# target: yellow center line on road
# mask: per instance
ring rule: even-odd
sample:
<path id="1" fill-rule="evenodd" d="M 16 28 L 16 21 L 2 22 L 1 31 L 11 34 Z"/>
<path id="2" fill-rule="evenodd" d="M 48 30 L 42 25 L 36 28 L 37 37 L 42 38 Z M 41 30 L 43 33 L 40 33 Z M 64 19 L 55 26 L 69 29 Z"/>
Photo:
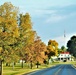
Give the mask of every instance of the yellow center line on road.
<path id="1" fill-rule="evenodd" d="M 54 72 L 53 75 L 60 75 L 58 73 L 64 68 L 60 68 Z M 45 73 L 45 72 L 41 74 L 39 75 L 44 75 Z"/>
<path id="2" fill-rule="evenodd" d="M 60 68 L 59 70 L 54 73 L 54 75 L 58 75 L 58 73 L 63 69 Z"/>

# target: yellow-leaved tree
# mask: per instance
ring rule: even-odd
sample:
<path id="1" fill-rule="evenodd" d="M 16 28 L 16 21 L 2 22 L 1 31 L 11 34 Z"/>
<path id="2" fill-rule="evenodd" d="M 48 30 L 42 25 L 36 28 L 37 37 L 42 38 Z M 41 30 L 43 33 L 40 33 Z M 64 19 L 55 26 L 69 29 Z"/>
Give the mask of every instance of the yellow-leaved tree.
<path id="1" fill-rule="evenodd" d="M 29 45 L 33 43 L 36 33 L 32 28 L 32 24 L 30 15 L 28 14 L 30 13 L 25 13 L 27 14 L 22 15 L 24 14 L 20 14 L 19 22 L 19 26 L 20 38 L 19 37 L 20 49 L 19 54 L 22 61 L 22 69 L 23 67 L 23 60 L 24 60 L 28 57 L 26 55 L 30 54 L 29 53 L 29 50 L 27 48 Z"/>
<path id="2" fill-rule="evenodd" d="M 17 18 L 18 14 L 18 8 L 14 6 L 9 2 L 5 2 L 4 4 L 0 6 L 0 50 L 1 48 L 0 52 L 1 50 L 0 55 L 0 60 L 2 61 L 3 60 L 7 62 L 8 63 L 13 62 L 19 58 L 15 58 L 18 57 L 17 52 L 17 39 L 19 36 L 19 31 Z M 7 60 L 8 59 L 10 60 Z"/>
<path id="3" fill-rule="evenodd" d="M 51 57 L 52 56 L 57 56 L 58 54 L 58 43 L 54 40 L 49 40 L 48 43 L 46 54 L 48 55 L 48 62 Z"/>

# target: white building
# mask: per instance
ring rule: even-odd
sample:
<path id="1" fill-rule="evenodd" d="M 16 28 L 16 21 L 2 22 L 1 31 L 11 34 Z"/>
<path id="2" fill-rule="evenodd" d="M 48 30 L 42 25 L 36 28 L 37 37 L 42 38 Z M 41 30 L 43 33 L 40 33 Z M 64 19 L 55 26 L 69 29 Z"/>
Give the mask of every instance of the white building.
<path id="1" fill-rule="evenodd" d="M 72 60 L 72 57 L 70 53 L 68 52 L 63 52 L 59 54 L 58 59 L 60 61 L 65 61 L 63 60 L 70 61 Z"/>

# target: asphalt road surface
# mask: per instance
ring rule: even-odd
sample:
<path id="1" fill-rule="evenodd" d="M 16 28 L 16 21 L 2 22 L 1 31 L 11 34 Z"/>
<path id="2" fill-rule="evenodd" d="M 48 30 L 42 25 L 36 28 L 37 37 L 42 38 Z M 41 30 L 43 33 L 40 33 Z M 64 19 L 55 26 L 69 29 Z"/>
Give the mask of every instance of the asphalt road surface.
<path id="1" fill-rule="evenodd" d="M 49 68 L 42 70 L 37 71 L 30 73 L 24 75 L 76 75 L 76 69 L 72 66 L 74 65 L 58 65 L 51 68 Z"/>

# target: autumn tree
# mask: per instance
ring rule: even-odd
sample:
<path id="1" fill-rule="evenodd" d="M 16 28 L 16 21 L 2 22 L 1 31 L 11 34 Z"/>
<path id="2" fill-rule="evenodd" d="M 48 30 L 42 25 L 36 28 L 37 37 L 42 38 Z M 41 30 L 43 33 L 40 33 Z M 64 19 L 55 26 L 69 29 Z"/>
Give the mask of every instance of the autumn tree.
<path id="1" fill-rule="evenodd" d="M 58 43 L 54 40 L 49 40 L 47 48 L 47 52 L 46 53 L 48 56 L 48 62 L 51 57 L 52 56 L 57 56 L 58 54 Z"/>
<path id="2" fill-rule="evenodd" d="M 34 60 L 36 63 L 38 69 L 38 65 L 39 63 L 43 63 L 43 62 L 47 57 L 46 55 L 45 57 L 46 46 L 41 40 L 38 36 L 34 43 L 34 49 L 35 53 L 34 56 Z"/>
<path id="3" fill-rule="evenodd" d="M 14 47 L 16 42 L 18 41 L 15 39 L 19 37 L 18 29 L 19 31 L 17 21 L 17 17 L 18 9 L 15 7 L 10 3 L 4 3 L 4 4 L 0 6 L 0 47 L 2 48 L 1 55 L 2 57 L 1 58 L 5 57 L 6 58 L 7 57 L 6 54 L 8 55 L 8 54 L 11 50 L 11 54 L 13 49 L 14 52 L 13 47 Z"/>
<path id="4" fill-rule="evenodd" d="M 13 63 L 19 60 L 20 59 L 28 61 L 27 59 L 28 57 L 29 61 L 33 61 L 34 63 L 34 61 L 38 63 L 38 62 L 41 63 L 42 63 L 45 58 L 46 58 L 44 54 L 46 49 L 46 45 L 38 38 L 36 32 L 33 30 L 32 25 L 31 18 L 29 13 L 23 14 L 25 15 L 21 14 L 18 14 L 18 8 L 14 6 L 9 2 L 8 2 L 4 3 L 4 4 L 0 6 L 0 58 L 1 62 L 3 60 L 7 62 L 8 63 L 14 62 Z M 23 67 L 23 62 L 22 64 L 22 69 Z M 8 59 L 10 60 L 7 60 Z"/>
<path id="5" fill-rule="evenodd" d="M 4 3 L 4 4 L 0 6 L 0 49 L 1 47 L 0 56 L 0 60 L 6 60 L 4 61 L 8 62 L 7 58 L 8 60 L 10 57 L 11 62 L 15 62 L 13 61 L 18 59 L 17 57 L 15 60 L 15 56 L 17 56 L 17 51 L 16 53 L 17 49 L 17 39 L 19 36 L 19 30 L 18 26 L 17 22 L 18 24 L 17 20 L 18 8 L 14 6 L 9 2 L 8 2 Z"/>
<path id="6" fill-rule="evenodd" d="M 31 62 L 31 69 L 32 67 L 32 63 L 35 63 L 37 66 L 38 69 L 38 65 L 41 63 L 42 65 L 43 61 L 48 57 L 46 55 L 45 57 L 46 45 L 39 39 L 41 38 L 37 37 L 32 44 L 31 43 L 27 49 L 28 49 L 27 52 L 28 50 L 28 54 L 27 58 L 29 58 L 26 60 Z"/>
<path id="7" fill-rule="evenodd" d="M 26 59 L 27 56 L 26 56 L 28 53 L 28 49 L 27 48 L 31 43 L 32 45 L 32 43 L 34 40 L 36 32 L 34 30 L 33 32 L 32 25 L 31 18 L 29 14 L 29 13 L 24 14 L 26 15 L 20 14 L 19 21 L 19 30 L 20 34 L 19 43 L 22 45 L 20 47 L 22 47 L 22 49 L 20 48 L 20 56 L 22 60 L 22 61 Z M 22 68 L 23 66 L 23 61 L 22 63 Z"/>
<path id="8" fill-rule="evenodd" d="M 0 56 L 1 60 L 5 60 L 8 64 L 9 63 L 16 61 L 18 58 L 19 60 L 19 56 L 21 59 L 24 59 L 25 53 L 28 51 L 25 49 L 27 45 L 31 44 L 34 40 L 35 35 L 35 31 L 33 31 L 32 26 L 32 24 L 31 19 L 29 14 L 27 13 L 23 15 L 23 14 L 18 15 L 18 8 L 14 6 L 10 3 L 7 2 L 5 3 L 4 4 L 0 6 Z M 6 60 L 9 59 L 11 60 Z"/>

